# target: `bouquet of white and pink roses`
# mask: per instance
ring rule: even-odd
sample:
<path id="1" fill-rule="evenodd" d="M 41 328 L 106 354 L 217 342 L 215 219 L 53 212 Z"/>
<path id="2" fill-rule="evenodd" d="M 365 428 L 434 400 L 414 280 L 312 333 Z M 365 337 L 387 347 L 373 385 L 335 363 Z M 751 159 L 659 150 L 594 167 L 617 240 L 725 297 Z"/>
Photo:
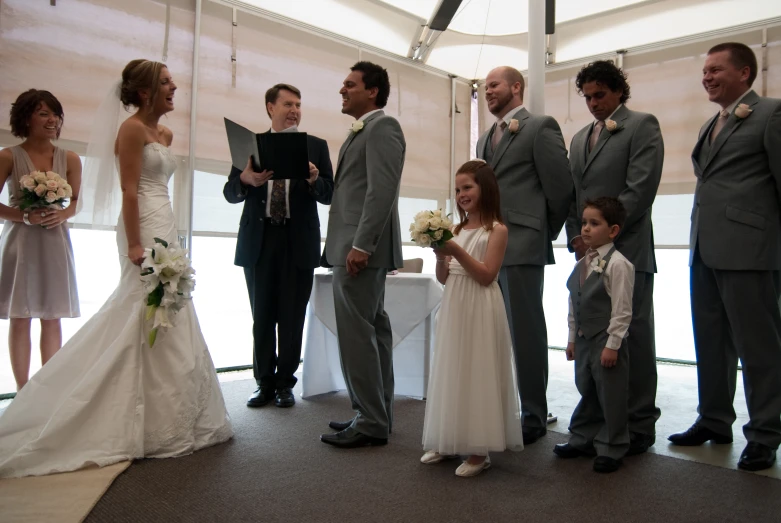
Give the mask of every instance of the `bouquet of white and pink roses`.
<path id="1" fill-rule="evenodd" d="M 145 249 L 145 257 L 142 263 L 141 279 L 145 294 L 144 300 L 146 305 L 145 321 L 151 322 L 151 328 L 147 338 L 150 348 L 154 345 L 159 328 L 166 329 L 174 324 L 175 315 L 185 304 L 185 300 L 190 300 L 195 284 L 194 276 L 195 272 L 187 255 L 188 251 L 175 243 L 170 243 L 155 237 L 155 246 Z"/>
<path id="2" fill-rule="evenodd" d="M 40 171 L 34 171 L 29 174 L 22 176 L 20 180 L 20 184 L 22 191 L 22 196 L 20 204 L 20 209 L 25 210 L 39 208 L 51 208 L 56 207 L 63 208 L 66 200 L 72 197 L 72 188 L 65 179 L 55 172 L 51 171 L 44 172 Z"/>
<path id="3" fill-rule="evenodd" d="M 426 211 L 418 212 L 414 217 L 414 221 L 409 228 L 411 234 L 411 238 L 419 247 L 433 247 L 442 245 L 453 237 L 451 230 L 452 222 L 447 215 L 443 215 L 442 210 Z"/>

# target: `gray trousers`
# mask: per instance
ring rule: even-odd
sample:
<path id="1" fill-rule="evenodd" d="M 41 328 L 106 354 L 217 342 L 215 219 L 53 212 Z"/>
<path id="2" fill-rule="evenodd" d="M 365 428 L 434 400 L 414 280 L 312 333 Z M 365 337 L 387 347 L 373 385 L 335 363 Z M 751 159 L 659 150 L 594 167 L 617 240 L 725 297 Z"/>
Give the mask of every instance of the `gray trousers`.
<path id="1" fill-rule="evenodd" d="M 500 272 L 499 282 L 503 295 L 512 337 L 517 379 L 520 391 L 522 412 L 522 424 L 524 428 L 546 428 L 548 411 L 546 393 L 548 377 L 548 351 L 547 332 L 542 300 L 544 280 L 544 267 L 529 265 L 503 266 Z"/>
<path id="2" fill-rule="evenodd" d="M 657 377 L 653 296 L 654 274 L 637 271 L 635 275 L 633 302 L 633 316 L 628 331 L 627 339 L 629 359 L 631 363 L 629 370 L 629 394 L 628 403 L 630 432 L 653 436 L 655 432 L 655 424 L 662 413 L 655 403 L 657 388 Z"/>
<path id="3" fill-rule="evenodd" d="M 593 446 L 599 455 L 619 459 L 626 454 L 630 443 L 627 402 L 629 388 L 630 364 L 631 356 L 627 350 L 626 338 L 618 352 L 618 361 L 613 368 L 604 368 L 601 363 L 601 355 L 609 336 L 604 332 L 589 341 L 579 335 L 575 343 L 575 380 L 581 399 L 573 413 L 569 428 L 571 433 L 569 444 L 585 451 Z"/>
<path id="4" fill-rule="evenodd" d="M 691 304 L 698 377 L 699 402 L 697 423 L 725 436 L 731 436 L 736 415 L 733 407 L 738 359 L 742 362 L 744 387 L 750 421 L 742 428 L 746 439 L 776 449 L 781 442 L 781 311 L 778 306 L 781 295 L 781 274 L 777 271 L 733 271 L 713 269 L 705 265 L 696 251 L 690 271 L 691 291 Z"/>
<path id="5" fill-rule="evenodd" d="M 357 413 L 352 426 L 358 431 L 372 437 L 387 438 L 391 427 L 394 390 L 392 351 L 392 335 L 390 319 L 384 309 L 385 285 L 387 269 L 366 268 L 356 276 L 349 275 L 345 267 L 333 267 L 333 285 L 335 313 L 341 365 L 347 389 L 354 409 Z"/>

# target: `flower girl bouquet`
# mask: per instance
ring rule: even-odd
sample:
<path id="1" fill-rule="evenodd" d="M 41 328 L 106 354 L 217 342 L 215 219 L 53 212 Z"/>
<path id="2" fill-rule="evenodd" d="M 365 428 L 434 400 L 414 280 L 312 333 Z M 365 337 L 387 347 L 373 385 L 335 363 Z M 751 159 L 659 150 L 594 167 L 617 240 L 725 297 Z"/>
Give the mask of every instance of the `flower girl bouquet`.
<path id="1" fill-rule="evenodd" d="M 63 208 L 66 200 L 72 197 L 72 187 L 60 175 L 55 172 L 51 171 L 44 172 L 40 171 L 34 171 L 29 174 L 22 176 L 20 180 L 20 184 L 22 192 L 22 196 L 19 209 L 24 210 L 39 208 Z"/>
<path id="2" fill-rule="evenodd" d="M 450 229 L 453 226 L 452 221 L 439 210 L 430 211 L 426 210 L 418 213 L 414 216 L 414 221 L 409 228 L 411 234 L 411 238 L 419 247 L 434 247 L 442 245 L 454 237 Z"/>
<path id="3" fill-rule="evenodd" d="M 153 247 L 145 249 L 145 255 L 142 265 L 141 279 L 145 294 L 145 302 L 146 306 L 145 321 L 151 322 L 151 328 L 147 340 L 150 347 L 154 345 L 159 328 L 165 329 L 173 325 L 175 315 L 185 304 L 185 300 L 190 300 L 195 284 L 194 276 L 195 272 L 187 255 L 188 251 L 175 243 L 170 244 L 159 238 L 155 238 L 155 243 Z"/>

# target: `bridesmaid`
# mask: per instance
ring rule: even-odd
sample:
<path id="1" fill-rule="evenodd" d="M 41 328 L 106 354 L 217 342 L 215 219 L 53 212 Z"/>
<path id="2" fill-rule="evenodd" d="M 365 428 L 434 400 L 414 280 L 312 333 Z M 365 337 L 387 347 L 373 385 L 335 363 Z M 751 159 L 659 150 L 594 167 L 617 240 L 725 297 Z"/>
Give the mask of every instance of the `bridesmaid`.
<path id="1" fill-rule="evenodd" d="M 39 318 L 41 323 L 40 352 L 43 365 L 62 347 L 61 318 L 71 318 L 80 316 L 71 241 L 64 221 L 75 215 L 81 179 L 81 160 L 75 153 L 58 148 L 51 141 L 59 138 L 64 115 L 60 102 L 49 91 L 30 89 L 17 98 L 10 111 L 10 123 L 12 134 L 25 140 L 20 144 L 0 151 L 0 192 L 4 183 L 8 188 L 10 206 L 0 204 L 0 217 L 5 223 L 0 240 L 0 319 L 10 319 L 9 340 L 10 359 L 18 391 L 28 382 L 31 356 L 31 318 Z M 39 209 L 24 212 L 18 208 L 21 197 L 20 178 L 32 171 L 54 171 L 67 180 L 74 192 L 68 206 L 61 210 Z"/>

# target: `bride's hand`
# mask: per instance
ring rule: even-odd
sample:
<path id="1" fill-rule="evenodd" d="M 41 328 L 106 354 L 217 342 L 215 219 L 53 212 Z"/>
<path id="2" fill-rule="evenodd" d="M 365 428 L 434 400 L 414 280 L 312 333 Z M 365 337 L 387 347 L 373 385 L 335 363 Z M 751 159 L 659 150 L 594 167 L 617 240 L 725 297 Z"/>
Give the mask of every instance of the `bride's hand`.
<path id="1" fill-rule="evenodd" d="M 143 261 L 144 257 L 144 248 L 140 245 L 137 245 L 128 247 L 128 257 L 132 263 L 140 266 Z"/>

